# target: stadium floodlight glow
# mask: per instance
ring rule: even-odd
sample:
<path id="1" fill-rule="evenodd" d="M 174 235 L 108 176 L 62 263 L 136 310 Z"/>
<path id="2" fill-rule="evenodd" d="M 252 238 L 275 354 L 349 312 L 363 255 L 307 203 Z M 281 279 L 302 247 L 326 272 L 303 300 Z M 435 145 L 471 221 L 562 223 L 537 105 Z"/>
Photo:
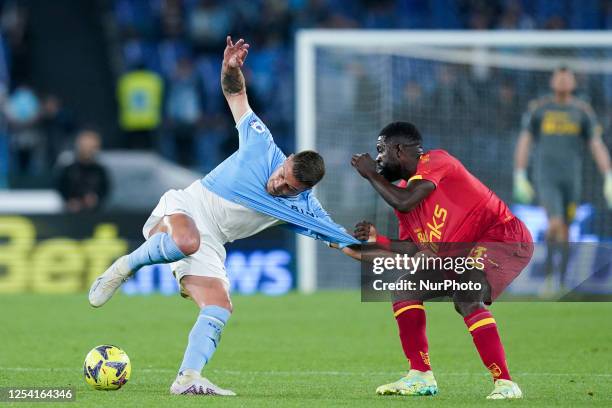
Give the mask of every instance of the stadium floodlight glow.
<path id="1" fill-rule="evenodd" d="M 584 77 L 605 75 L 608 80 L 612 77 L 612 31 L 445 31 L 401 30 L 299 30 L 296 39 L 296 114 L 297 150 L 313 149 L 321 152 L 329 165 L 326 179 L 317 188 L 318 197 L 336 220 L 349 228 L 363 216 L 390 227 L 396 223 L 388 219 L 391 210 L 380 205 L 369 208 L 351 204 L 351 200 L 339 198 L 340 183 L 349 183 L 353 175 L 348 163 L 351 154 L 368 149 L 365 138 L 388 121 L 395 120 L 396 85 L 410 76 L 418 82 L 423 78 L 423 87 L 431 86 L 431 72 L 440 67 L 449 67 L 463 74 L 466 66 L 478 81 L 495 71 L 501 71 L 507 81 L 526 81 L 524 87 L 519 89 L 522 105 L 509 113 L 519 114 L 526 109 L 526 100 L 539 96 L 528 85 L 530 80 L 546 86 L 548 71 L 565 64 Z M 329 254 L 313 240 L 298 235 L 297 248 L 298 289 L 307 294 L 321 288 L 358 287 L 358 265 L 348 266 L 351 261 L 336 254 Z M 493 133 L 505 135 L 499 143 L 499 151 L 513 151 L 512 134 L 518 134 L 519 126 L 503 129 L 490 125 L 478 123 L 482 127 L 490 126 L 480 133 L 463 140 L 464 146 L 459 146 L 434 133 L 436 143 L 467 162 L 469 168 L 504 199 L 509 200 L 507 181 L 511 170 L 498 165 L 494 172 L 487 172 L 487 163 L 470 165 L 470 158 L 482 159 L 489 152 L 475 141 Z M 468 104 L 457 106 L 457 116 L 454 120 L 468 129 L 485 115 L 475 108 L 470 112 Z M 436 122 L 438 118 L 432 112 L 423 114 L 424 129 Z M 363 95 L 349 88 L 364 78 L 371 81 L 369 89 L 362 81 Z M 373 194 L 363 196 L 354 193 L 360 202 L 377 200 Z M 484 82 L 478 90 L 487 98 L 492 96 Z M 358 61 L 361 67 L 348 67 L 346 59 Z M 343 278 L 327 282 L 327 276 L 343 274 Z M 377 70 L 370 78 L 360 70 Z M 491 159 L 490 167 L 499 162 L 499 157 Z M 401 71 L 405 66 L 413 70 L 409 74 Z M 593 170 L 591 179 L 598 180 L 598 175 Z M 353 107 L 359 104 L 366 107 L 362 110 Z M 344 161 L 335 167 L 335 160 Z M 336 116 L 337 126 L 331 121 Z M 336 100 L 331 92 L 339 94 Z M 351 269 L 351 278 L 345 269 Z"/>

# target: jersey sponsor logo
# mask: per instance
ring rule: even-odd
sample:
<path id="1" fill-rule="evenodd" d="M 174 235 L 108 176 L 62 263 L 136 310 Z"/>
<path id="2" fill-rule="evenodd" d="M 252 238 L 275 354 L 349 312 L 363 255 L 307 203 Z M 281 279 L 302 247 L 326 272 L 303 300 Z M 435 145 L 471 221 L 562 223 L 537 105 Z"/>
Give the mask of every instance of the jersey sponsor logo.
<path id="1" fill-rule="evenodd" d="M 434 208 L 434 212 L 430 222 L 426 224 L 427 229 L 418 228 L 414 230 L 420 243 L 429 243 L 431 248 L 434 252 L 438 252 L 439 246 L 434 243 L 437 242 L 441 242 L 443 231 L 448 213 L 449 212 L 438 204 L 436 204 Z"/>
<path id="2" fill-rule="evenodd" d="M 299 212 L 305 215 L 307 215 L 313 218 L 317 218 L 314 213 L 311 212 L 298 207 L 299 206 L 294 205 L 290 205 L 290 208 L 295 211 Z"/>
<path id="3" fill-rule="evenodd" d="M 443 208 L 436 204 L 432 218 L 431 222 L 427 223 L 427 227 L 429 228 L 429 242 L 440 241 L 442 236 L 442 230 L 444 226 L 447 215 L 447 210 Z"/>
<path id="4" fill-rule="evenodd" d="M 276 201 L 285 205 L 286 205 L 294 211 L 298 212 L 305 215 L 309 216 L 313 218 L 319 218 L 313 212 L 306 210 L 308 209 L 301 208 L 294 204 L 290 204 L 285 201 L 285 199 L 279 197 L 275 197 Z"/>
<path id="5" fill-rule="evenodd" d="M 581 132 L 580 124 L 573 120 L 568 112 L 558 111 L 547 111 L 544 115 L 541 126 L 541 133 L 544 135 L 551 135 L 555 134 L 576 136 Z"/>
<path id="6" fill-rule="evenodd" d="M 249 122 L 249 126 L 257 132 L 260 133 L 262 133 L 266 131 L 266 130 L 265 126 L 258 120 L 254 119 Z"/>
<path id="7" fill-rule="evenodd" d="M 422 243 L 426 243 L 428 242 L 427 237 L 425 233 L 422 228 L 418 228 L 414 230 L 414 231 L 417 236 L 419 242 Z"/>

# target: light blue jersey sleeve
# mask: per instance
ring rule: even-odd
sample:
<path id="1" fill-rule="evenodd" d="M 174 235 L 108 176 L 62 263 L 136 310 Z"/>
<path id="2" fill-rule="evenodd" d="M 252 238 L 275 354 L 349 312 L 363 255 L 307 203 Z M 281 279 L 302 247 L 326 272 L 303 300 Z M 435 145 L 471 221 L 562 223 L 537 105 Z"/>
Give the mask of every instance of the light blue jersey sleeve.
<path id="1" fill-rule="evenodd" d="M 249 110 L 240 118 L 236 124 L 236 128 L 239 134 L 239 147 L 245 147 L 249 144 L 257 144 L 264 143 L 266 144 L 273 143 L 273 139 L 270 131 L 254 112 Z"/>
<path id="2" fill-rule="evenodd" d="M 239 120 L 236 125 L 239 139 L 239 149 L 220 164 L 201 180 L 203 185 L 212 192 L 230 201 L 236 202 L 246 196 L 255 201 L 261 201 L 267 194 L 265 187 L 267 181 L 272 173 L 286 160 L 286 156 L 276 145 L 269 130 L 254 112 L 248 111 Z"/>
<path id="3" fill-rule="evenodd" d="M 263 122 L 253 111 L 249 111 L 240 118 L 236 125 L 239 135 L 239 153 L 252 153 L 256 155 L 263 154 L 267 157 L 270 168 L 272 171 L 282 164 L 286 158 L 284 154 L 275 143 L 271 133 L 267 127 Z"/>

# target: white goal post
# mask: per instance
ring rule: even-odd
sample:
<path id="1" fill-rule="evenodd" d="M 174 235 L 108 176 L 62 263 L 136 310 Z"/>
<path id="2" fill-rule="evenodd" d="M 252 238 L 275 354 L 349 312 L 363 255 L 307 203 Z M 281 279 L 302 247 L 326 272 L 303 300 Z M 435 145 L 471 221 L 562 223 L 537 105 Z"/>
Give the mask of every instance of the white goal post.
<path id="1" fill-rule="evenodd" d="M 302 30 L 297 33 L 295 61 L 297 150 L 311 149 L 318 150 L 317 139 L 318 102 L 317 97 L 317 49 L 330 49 L 330 53 L 352 51 L 358 54 L 403 56 L 405 52 L 411 58 L 424 58 L 436 60 L 441 57 L 444 62 L 503 67 L 511 69 L 528 69 L 534 71 L 550 71 L 561 63 L 568 63 L 573 69 L 587 73 L 612 74 L 612 52 L 603 60 L 590 61 L 579 56 L 565 57 L 554 56 L 531 58 L 510 53 L 487 53 L 487 49 L 493 47 L 501 49 L 505 47 L 518 48 L 531 47 L 560 48 L 578 50 L 585 48 L 594 49 L 612 49 L 612 32 L 582 31 L 439 31 L 385 30 L 316 30 Z M 317 252 L 326 250 L 313 240 L 299 235 L 297 241 L 297 275 L 299 292 L 311 293 L 319 287 L 317 280 Z M 344 210 L 334 207 L 333 203 L 322 201 L 323 206 L 333 215 Z M 435 47 L 443 47 L 443 55 L 436 51 Z M 338 176 L 328 173 L 326 179 Z"/>

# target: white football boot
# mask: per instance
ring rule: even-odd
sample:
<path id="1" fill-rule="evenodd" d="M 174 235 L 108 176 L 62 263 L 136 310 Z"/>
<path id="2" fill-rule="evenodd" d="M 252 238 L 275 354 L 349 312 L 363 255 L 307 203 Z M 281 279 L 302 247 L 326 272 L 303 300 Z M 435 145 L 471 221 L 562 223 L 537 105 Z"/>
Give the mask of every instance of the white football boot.
<path id="1" fill-rule="evenodd" d="M 118 288 L 126 281 L 130 278 L 133 272 L 128 265 L 128 256 L 126 255 L 119 258 L 101 275 L 94 281 L 89 291 L 89 303 L 94 307 L 99 307 L 106 303 L 113 295 Z"/>
<path id="2" fill-rule="evenodd" d="M 233 396 L 237 395 L 233 391 L 220 388 L 202 376 L 194 370 L 187 369 L 179 374 L 170 388 L 170 393 L 177 395 L 206 395 L 229 396 Z"/>
<path id="3" fill-rule="evenodd" d="M 376 393 L 380 395 L 392 395 L 415 396 L 421 396 L 436 395 L 438 391 L 437 383 L 433 375 L 432 371 L 423 372 L 411 369 L 407 375 L 395 382 L 379 386 L 376 390 Z"/>
<path id="4" fill-rule="evenodd" d="M 518 399 L 522 398 L 522 392 L 516 383 L 512 381 L 503 379 L 499 379 L 494 382 L 494 390 L 485 398 L 490 399 Z"/>

